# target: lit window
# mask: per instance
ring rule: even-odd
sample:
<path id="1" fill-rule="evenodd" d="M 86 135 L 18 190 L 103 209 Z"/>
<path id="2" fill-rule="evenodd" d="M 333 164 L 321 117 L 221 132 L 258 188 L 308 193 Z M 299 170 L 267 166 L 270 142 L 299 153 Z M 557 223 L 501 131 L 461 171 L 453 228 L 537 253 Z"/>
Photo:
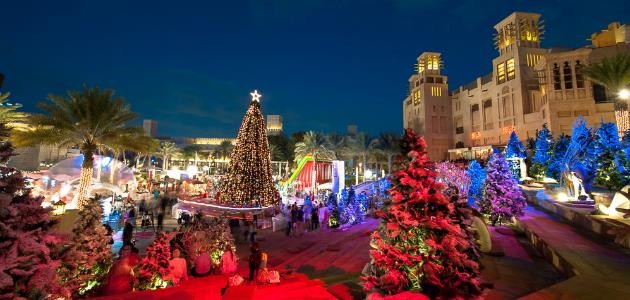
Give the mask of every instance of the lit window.
<path id="1" fill-rule="evenodd" d="M 421 59 L 417 65 L 417 70 L 420 75 L 423 71 L 424 71 L 425 67 L 424 61 L 422 60 Z"/>
<path id="2" fill-rule="evenodd" d="M 507 63 L 507 80 L 510 80 L 515 78 L 515 65 L 513 57 L 512 59 L 507 60 L 506 65 Z"/>
<path id="3" fill-rule="evenodd" d="M 414 105 L 416 105 L 422 102 L 422 98 L 421 89 L 419 89 L 411 95 L 413 99 Z"/>
<path id="4" fill-rule="evenodd" d="M 499 84 L 505 82 L 505 63 L 501 63 L 497 65 L 497 80 Z"/>
<path id="5" fill-rule="evenodd" d="M 430 70 L 438 70 L 439 66 L 439 58 L 436 56 L 429 56 L 428 58 L 427 65 L 427 69 Z"/>

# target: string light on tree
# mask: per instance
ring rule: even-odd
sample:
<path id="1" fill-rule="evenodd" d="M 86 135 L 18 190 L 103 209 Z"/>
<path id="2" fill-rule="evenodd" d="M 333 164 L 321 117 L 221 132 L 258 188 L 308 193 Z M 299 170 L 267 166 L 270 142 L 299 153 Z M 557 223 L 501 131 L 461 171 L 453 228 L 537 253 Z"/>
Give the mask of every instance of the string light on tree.
<path id="1" fill-rule="evenodd" d="M 257 204 L 265 206 L 274 204 L 276 200 L 276 191 L 273 184 L 270 155 L 265 122 L 260 107 L 261 94 L 256 90 L 250 94 L 252 98 L 247 111 L 243 119 L 235 145 L 231 155 L 229 170 L 221 188 L 221 201 L 241 206 L 251 206 Z"/>

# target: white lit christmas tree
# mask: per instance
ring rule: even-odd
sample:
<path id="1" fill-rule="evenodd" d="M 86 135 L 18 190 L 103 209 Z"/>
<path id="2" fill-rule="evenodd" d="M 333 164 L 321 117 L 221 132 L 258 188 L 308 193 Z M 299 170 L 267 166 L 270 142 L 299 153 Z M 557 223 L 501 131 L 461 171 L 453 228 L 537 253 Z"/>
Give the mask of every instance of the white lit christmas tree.
<path id="1" fill-rule="evenodd" d="M 260 108 L 260 99 L 261 95 L 256 91 L 251 93 L 252 99 L 242 122 L 237 139 L 236 144 L 230 156 L 230 167 L 227 175 L 221 187 L 221 200 L 233 204 L 241 206 L 249 206 L 259 204 L 265 206 L 275 203 L 275 190 L 272 177 L 271 161 L 265 123 L 263 115 Z"/>

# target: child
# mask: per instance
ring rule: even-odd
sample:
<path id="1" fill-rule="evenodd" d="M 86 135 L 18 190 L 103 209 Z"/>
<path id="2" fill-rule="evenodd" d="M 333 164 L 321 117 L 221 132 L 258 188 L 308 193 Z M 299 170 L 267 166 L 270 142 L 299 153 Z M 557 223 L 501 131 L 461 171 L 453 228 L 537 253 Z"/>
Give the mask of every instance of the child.
<path id="1" fill-rule="evenodd" d="M 173 283 L 176 285 L 182 280 L 187 280 L 188 278 L 187 273 L 187 269 L 186 260 L 180 257 L 181 253 L 179 249 L 175 248 L 172 253 L 173 258 L 169 262 L 169 264 L 171 271 Z"/>

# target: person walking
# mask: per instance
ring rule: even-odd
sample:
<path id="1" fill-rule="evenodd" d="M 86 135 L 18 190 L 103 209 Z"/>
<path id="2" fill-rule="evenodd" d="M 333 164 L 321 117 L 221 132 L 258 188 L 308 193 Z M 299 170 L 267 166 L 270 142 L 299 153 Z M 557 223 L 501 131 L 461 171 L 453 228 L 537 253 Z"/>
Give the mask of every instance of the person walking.
<path id="1" fill-rule="evenodd" d="M 125 224 L 123 230 L 122 239 L 123 237 L 123 246 L 128 245 L 133 245 L 132 241 L 133 239 L 133 227 L 129 222 L 125 222 Z"/>
<path id="2" fill-rule="evenodd" d="M 257 227 L 257 223 L 255 219 L 254 221 L 250 221 L 249 226 L 249 235 L 250 243 L 252 243 L 256 242 Z"/>
<path id="3" fill-rule="evenodd" d="M 304 206 L 303 206 L 299 208 L 297 212 L 297 224 L 298 224 L 297 228 L 298 234 L 300 237 L 303 235 L 304 231 L 303 225 L 304 221 Z"/>
<path id="4" fill-rule="evenodd" d="M 311 218 L 311 230 L 313 231 L 318 229 L 319 227 L 319 218 L 318 209 L 319 208 L 315 207 L 312 209 Z"/>
<path id="5" fill-rule="evenodd" d="M 159 209 L 158 207 L 157 222 L 157 229 L 158 231 L 162 231 L 163 229 L 164 209 L 165 208 L 161 207 Z"/>

